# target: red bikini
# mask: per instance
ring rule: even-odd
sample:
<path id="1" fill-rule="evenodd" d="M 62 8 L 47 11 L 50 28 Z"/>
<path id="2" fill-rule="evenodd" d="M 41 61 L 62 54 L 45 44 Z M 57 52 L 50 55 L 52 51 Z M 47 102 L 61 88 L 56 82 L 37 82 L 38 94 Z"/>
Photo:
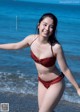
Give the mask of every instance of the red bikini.
<path id="1" fill-rule="evenodd" d="M 46 81 L 42 80 L 39 76 L 38 79 L 47 89 L 51 86 L 51 85 L 59 82 L 64 78 L 64 74 L 62 72 L 61 75 L 60 75 L 56 78 L 52 80 L 48 81 Z"/>
<path id="2" fill-rule="evenodd" d="M 34 61 L 41 64 L 46 67 L 50 67 L 54 65 L 56 60 L 56 57 L 55 56 L 51 57 L 48 57 L 43 59 L 39 59 L 35 56 L 33 52 L 31 50 L 31 56 Z"/>
<path id="3" fill-rule="evenodd" d="M 32 51 L 31 49 L 31 56 L 32 58 L 35 62 L 40 64 L 46 67 L 51 67 L 55 64 L 56 60 L 56 56 L 52 55 L 54 56 L 50 57 L 48 57 L 41 59 L 38 58 Z M 42 80 L 39 76 L 38 79 L 46 88 L 49 88 L 52 84 L 60 82 L 64 77 L 64 74 L 62 72 L 61 75 L 60 75 L 56 78 L 50 81 L 46 81 Z M 52 54 L 53 54 L 52 45 L 51 48 Z"/>

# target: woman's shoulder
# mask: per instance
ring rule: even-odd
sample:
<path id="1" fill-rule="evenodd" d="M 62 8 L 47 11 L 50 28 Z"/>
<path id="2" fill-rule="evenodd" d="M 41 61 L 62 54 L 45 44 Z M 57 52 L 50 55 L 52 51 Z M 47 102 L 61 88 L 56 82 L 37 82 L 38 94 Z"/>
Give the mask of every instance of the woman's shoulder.
<path id="1" fill-rule="evenodd" d="M 36 34 L 31 34 L 32 35 L 28 35 L 26 38 L 34 39 L 38 37 L 38 35 Z"/>
<path id="2" fill-rule="evenodd" d="M 31 45 L 36 38 L 37 40 L 38 35 L 37 34 L 33 34 L 28 36 L 25 38 L 29 41 L 29 45 Z"/>
<path id="3" fill-rule="evenodd" d="M 52 46 L 54 53 L 56 53 L 62 49 L 62 48 L 61 44 L 57 43 L 56 43 L 53 45 Z"/>
<path id="4" fill-rule="evenodd" d="M 56 43 L 51 46 L 56 49 L 60 49 L 61 48 L 61 44 L 60 43 Z"/>

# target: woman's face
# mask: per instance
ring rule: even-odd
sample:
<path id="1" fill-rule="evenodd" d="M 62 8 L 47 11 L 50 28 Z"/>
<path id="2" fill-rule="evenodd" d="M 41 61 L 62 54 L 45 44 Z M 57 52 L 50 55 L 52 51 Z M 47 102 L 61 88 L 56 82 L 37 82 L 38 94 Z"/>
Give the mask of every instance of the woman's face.
<path id="1" fill-rule="evenodd" d="M 45 17 L 47 18 L 44 18 L 38 26 L 39 31 L 39 35 L 43 37 L 50 37 L 48 36 L 52 35 L 53 31 L 54 21 L 49 17 Z"/>

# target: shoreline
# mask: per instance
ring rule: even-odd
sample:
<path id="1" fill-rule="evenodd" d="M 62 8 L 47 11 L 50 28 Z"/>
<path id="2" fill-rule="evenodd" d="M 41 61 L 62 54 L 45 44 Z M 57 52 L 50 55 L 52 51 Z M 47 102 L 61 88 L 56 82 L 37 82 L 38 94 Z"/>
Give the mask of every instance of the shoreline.
<path id="1" fill-rule="evenodd" d="M 0 92 L 0 103 L 9 103 L 9 112 L 38 112 L 38 107 L 37 96 L 29 95 L 19 94 L 6 92 L 4 93 Z M 75 103 L 71 103 L 66 101 L 61 100 L 55 109 L 55 112 L 70 112 L 68 111 L 73 112 L 80 112 L 80 104 Z"/>

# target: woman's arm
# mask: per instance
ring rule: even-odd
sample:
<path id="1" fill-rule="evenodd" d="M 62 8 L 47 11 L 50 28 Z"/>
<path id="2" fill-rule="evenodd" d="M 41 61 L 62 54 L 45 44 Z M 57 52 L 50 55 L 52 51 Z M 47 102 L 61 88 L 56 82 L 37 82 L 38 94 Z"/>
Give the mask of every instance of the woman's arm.
<path id="1" fill-rule="evenodd" d="M 15 43 L 2 44 L 0 44 L 0 49 L 13 50 L 21 49 L 22 48 L 30 46 L 30 45 L 34 38 L 34 35 L 29 35 L 31 36 L 27 36 L 26 38 L 19 42 Z"/>
<path id="2" fill-rule="evenodd" d="M 70 81 L 77 91 L 78 95 L 80 95 L 80 89 L 72 74 L 68 66 L 67 65 L 64 55 L 61 45 L 57 44 L 56 44 L 54 48 L 54 52 L 56 53 L 57 60 L 61 70 L 65 75 L 69 81 Z"/>

